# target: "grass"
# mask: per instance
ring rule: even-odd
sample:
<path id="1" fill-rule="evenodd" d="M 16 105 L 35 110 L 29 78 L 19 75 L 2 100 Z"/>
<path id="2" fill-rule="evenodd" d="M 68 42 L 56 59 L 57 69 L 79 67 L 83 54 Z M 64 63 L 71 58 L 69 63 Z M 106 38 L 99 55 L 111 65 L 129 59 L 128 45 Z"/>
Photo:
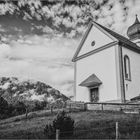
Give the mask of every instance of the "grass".
<path id="1" fill-rule="evenodd" d="M 119 122 L 120 138 L 127 138 L 132 139 L 140 138 L 139 136 L 140 128 L 139 130 L 140 120 L 140 115 L 138 114 L 126 114 L 118 112 L 111 112 L 103 111 L 105 112 L 97 111 L 87 111 L 85 112 L 78 112 L 68 113 L 75 121 L 75 130 L 74 134 L 75 135 L 70 138 L 81 139 L 79 138 L 86 139 L 94 138 L 97 139 L 106 138 L 106 139 L 110 138 L 114 139 L 115 137 L 115 122 L 117 121 Z M 55 118 L 55 113 L 54 115 L 50 115 L 43 113 L 46 111 L 43 111 L 42 115 L 40 111 L 39 115 L 35 115 L 35 117 L 31 117 L 30 119 L 26 120 L 19 117 L 20 119 L 16 121 L 12 121 L 13 118 L 8 119 L 1 121 L 0 122 L 0 138 L 3 139 L 32 139 L 46 139 L 46 137 L 44 134 L 44 128 L 47 123 L 51 123 L 54 118 Z"/>
<path id="2" fill-rule="evenodd" d="M 47 116 L 52 115 L 50 111 L 51 110 L 39 110 L 41 111 L 37 111 L 28 113 L 28 119 L 39 117 Z M 1 120 L 0 121 L 0 125 L 2 124 L 11 123 L 9 122 L 14 122 L 22 120 L 25 120 L 26 119 L 26 115 L 24 113 L 23 115 L 15 116 L 7 119 Z M 53 114 L 57 114 L 59 110 L 60 111 L 63 109 L 56 109 L 58 110 L 53 110 Z"/>

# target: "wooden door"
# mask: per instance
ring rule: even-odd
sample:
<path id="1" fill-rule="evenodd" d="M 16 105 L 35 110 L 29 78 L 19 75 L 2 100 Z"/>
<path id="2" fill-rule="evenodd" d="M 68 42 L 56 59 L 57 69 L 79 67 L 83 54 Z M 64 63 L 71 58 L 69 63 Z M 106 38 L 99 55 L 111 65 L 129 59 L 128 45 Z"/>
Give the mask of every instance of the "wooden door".
<path id="1" fill-rule="evenodd" d="M 98 88 L 94 88 L 90 89 L 90 101 L 93 102 L 98 102 L 99 100 L 99 95 Z"/>

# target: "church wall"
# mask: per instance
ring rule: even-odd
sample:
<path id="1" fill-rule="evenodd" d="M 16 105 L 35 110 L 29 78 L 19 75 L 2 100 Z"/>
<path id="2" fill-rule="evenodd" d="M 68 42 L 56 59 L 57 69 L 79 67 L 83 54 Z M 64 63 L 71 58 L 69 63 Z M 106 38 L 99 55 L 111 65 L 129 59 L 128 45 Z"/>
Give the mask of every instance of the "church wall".
<path id="1" fill-rule="evenodd" d="M 94 50 L 101 47 L 102 46 L 103 46 L 110 43 L 114 41 L 112 38 L 105 34 L 96 27 L 94 26 L 92 26 L 92 27 L 88 35 L 88 36 L 85 41 L 78 55 L 79 56 Z M 92 47 L 92 43 L 94 41 L 95 43 Z"/>
<path id="2" fill-rule="evenodd" d="M 130 60 L 130 66 L 131 74 L 131 78 L 130 82 L 129 80 L 124 80 L 125 84 L 125 94 L 126 100 L 128 100 L 134 97 L 139 95 L 140 93 L 140 54 L 135 52 L 123 47 L 122 49 L 123 55 L 124 58 L 124 55 L 128 55 L 128 56 Z"/>
<path id="3" fill-rule="evenodd" d="M 115 46 L 108 48 L 99 52 L 84 58 L 77 61 L 76 64 L 76 84 L 76 100 L 79 101 L 83 101 L 88 102 L 90 101 L 90 97 L 89 92 L 87 87 L 82 87 L 78 85 L 92 74 L 94 74 L 102 81 L 102 85 L 100 85 L 99 90 L 99 98 L 100 102 L 112 100 L 117 100 L 117 81 L 115 57 Z"/>

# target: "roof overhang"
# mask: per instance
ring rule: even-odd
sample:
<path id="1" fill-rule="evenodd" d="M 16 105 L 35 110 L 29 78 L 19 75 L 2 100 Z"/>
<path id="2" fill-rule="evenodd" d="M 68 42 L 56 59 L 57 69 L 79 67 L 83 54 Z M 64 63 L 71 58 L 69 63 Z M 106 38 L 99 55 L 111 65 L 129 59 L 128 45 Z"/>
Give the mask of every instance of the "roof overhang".
<path id="1" fill-rule="evenodd" d="M 132 101 L 138 101 L 139 100 L 140 102 L 140 95 L 137 96 L 130 99 Z"/>
<path id="2" fill-rule="evenodd" d="M 93 74 L 90 76 L 82 82 L 78 85 L 80 86 L 87 87 L 91 88 L 89 87 L 93 87 L 100 86 L 102 84 L 101 80 L 94 74 Z"/>
<path id="3" fill-rule="evenodd" d="M 110 47 L 119 43 L 119 45 L 123 46 L 124 47 L 129 49 L 138 53 L 140 53 L 140 47 L 135 43 L 123 36 L 103 26 L 98 23 L 97 24 L 94 20 L 93 22 L 90 22 L 88 28 L 88 29 L 85 34 L 81 42 L 80 43 L 78 48 L 72 60 L 74 62 L 90 55 L 98 52 Z M 105 45 L 106 46 L 101 46 L 101 47 L 92 51 L 78 57 L 78 54 L 87 37 L 93 25 L 97 27 L 100 30 L 111 37 L 114 41 L 110 43 Z"/>

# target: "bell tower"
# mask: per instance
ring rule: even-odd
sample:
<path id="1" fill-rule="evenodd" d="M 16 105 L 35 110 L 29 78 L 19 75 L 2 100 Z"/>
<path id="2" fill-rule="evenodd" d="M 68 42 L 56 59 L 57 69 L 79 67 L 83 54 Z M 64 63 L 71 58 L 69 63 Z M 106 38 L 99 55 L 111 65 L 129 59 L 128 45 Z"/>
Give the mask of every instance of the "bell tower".
<path id="1" fill-rule="evenodd" d="M 136 14 L 136 18 L 134 23 L 129 27 L 127 31 L 127 35 L 131 41 L 135 43 L 139 46 L 140 46 L 140 22 L 137 15 Z"/>

